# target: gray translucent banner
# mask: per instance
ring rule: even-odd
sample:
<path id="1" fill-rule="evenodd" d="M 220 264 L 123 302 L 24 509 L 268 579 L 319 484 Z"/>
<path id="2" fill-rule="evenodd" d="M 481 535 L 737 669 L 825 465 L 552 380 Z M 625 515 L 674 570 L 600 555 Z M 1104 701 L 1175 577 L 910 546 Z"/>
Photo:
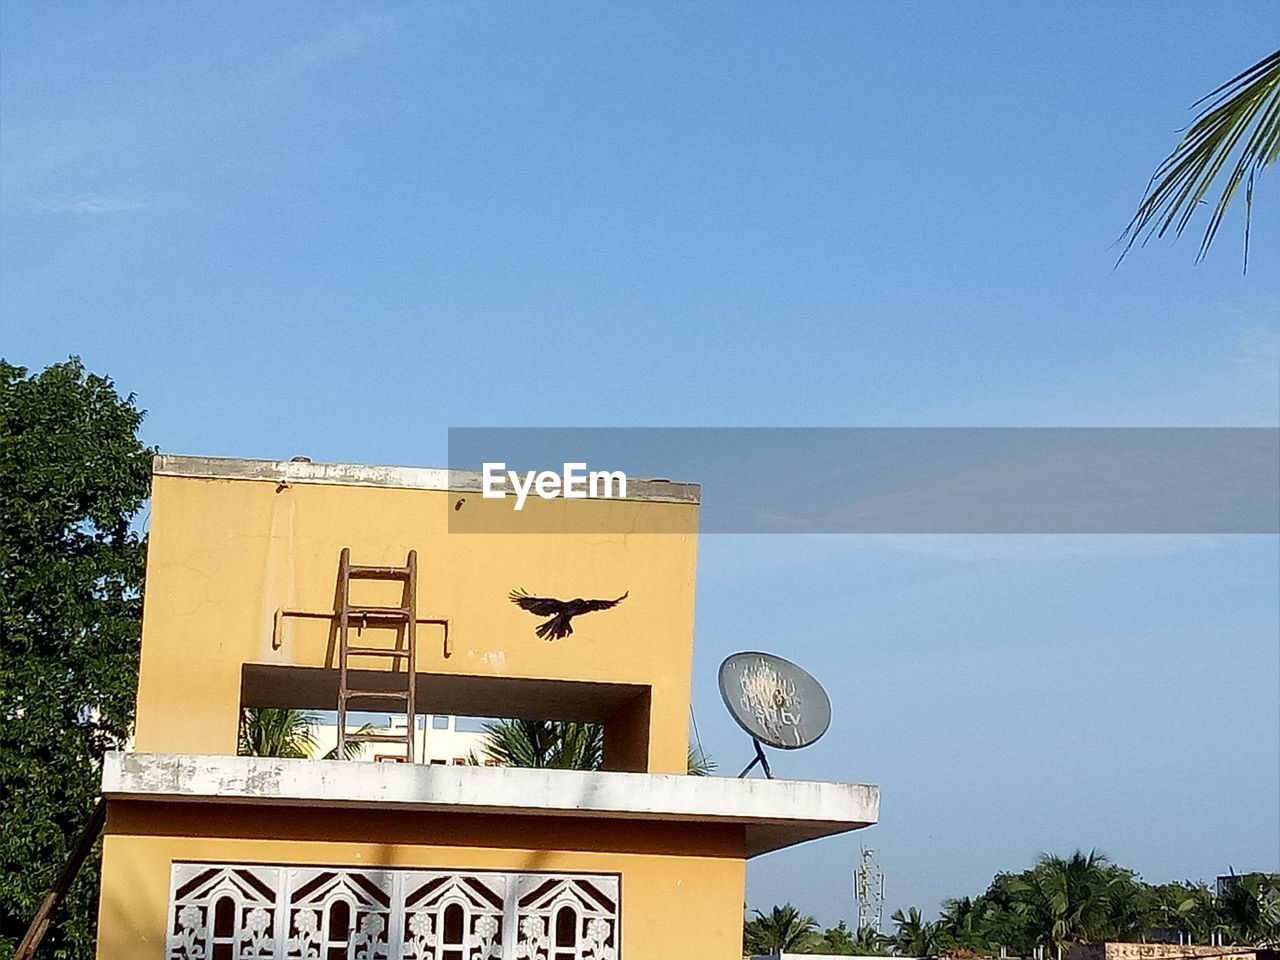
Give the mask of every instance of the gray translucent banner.
<path id="1" fill-rule="evenodd" d="M 1280 429 L 1266 428 L 454 428 L 449 430 L 449 466 L 464 494 L 450 503 L 450 532 L 683 532 L 695 525 L 706 533 L 1022 534 L 1280 534 Z M 538 505 L 532 493 L 523 511 L 514 510 L 515 496 L 480 501 L 481 466 L 503 462 L 507 470 L 563 472 L 565 463 L 585 464 L 588 471 L 623 471 L 635 509 L 597 509 L 594 499 L 583 509 Z"/>

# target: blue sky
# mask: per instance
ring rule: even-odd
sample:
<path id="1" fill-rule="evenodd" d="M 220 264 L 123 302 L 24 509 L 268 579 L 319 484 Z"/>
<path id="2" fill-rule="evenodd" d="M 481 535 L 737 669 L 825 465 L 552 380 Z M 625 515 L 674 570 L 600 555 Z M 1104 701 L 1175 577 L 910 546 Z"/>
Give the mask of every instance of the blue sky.
<path id="1" fill-rule="evenodd" d="M 146 440 L 174 452 L 442 465 L 448 426 L 1242 426 L 1280 423 L 1280 208 L 1271 171 L 1259 181 L 1250 272 L 1241 276 L 1239 211 L 1229 218 L 1206 264 L 1192 265 L 1198 237 L 1150 245 L 1115 270 L 1115 240 L 1195 99 L 1274 48 L 1280 24 L 1273 4 L 630 4 L 179 5 L 7 3 L 0 27 L 0 353 L 34 368 L 77 353 L 147 407 Z M 729 651 L 764 646 L 808 665 L 837 702 L 833 733 L 809 751 L 779 759 L 780 774 L 879 781 L 884 821 L 872 831 L 762 858 L 749 871 L 752 905 L 792 899 L 827 923 L 850 913 L 849 875 L 860 841 L 878 849 L 891 907 L 980 891 L 996 870 L 1027 865 L 1037 852 L 1096 846 L 1157 881 L 1280 864 L 1280 558 L 1275 537 L 703 538 L 694 696 L 703 740 L 728 772 L 749 754 L 717 703 L 714 668 Z"/>

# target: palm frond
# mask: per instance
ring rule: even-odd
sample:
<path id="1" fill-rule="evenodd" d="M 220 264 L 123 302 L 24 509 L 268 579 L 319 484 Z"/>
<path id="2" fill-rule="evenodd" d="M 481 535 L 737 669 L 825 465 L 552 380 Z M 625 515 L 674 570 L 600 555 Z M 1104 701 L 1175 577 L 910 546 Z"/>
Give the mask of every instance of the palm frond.
<path id="1" fill-rule="evenodd" d="M 343 746 L 342 759 L 347 760 L 356 760 L 362 752 L 364 744 L 360 741 L 346 740 Z M 360 735 L 373 732 L 374 728 L 372 724 L 366 722 L 353 732 L 348 732 L 347 737 L 353 734 Z M 338 746 L 336 745 L 323 755 L 322 759 L 327 760 L 338 759 Z"/>
<path id="2" fill-rule="evenodd" d="M 1170 229 L 1179 237 L 1234 155 L 1200 245 L 1195 262 L 1202 262 L 1217 233 L 1225 213 L 1243 184 L 1246 192 L 1245 265 L 1247 270 L 1249 227 L 1251 221 L 1254 182 L 1258 172 L 1274 163 L 1280 154 L 1280 49 L 1230 79 L 1192 106 L 1203 107 L 1175 149 L 1154 172 L 1139 208 L 1119 239 L 1124 243 L 1121 260 L 1139 240 L 1143 246 L 1152 237 L 1163 237 Z"/>
<path id="3" fill-rule="evenodd" d="M 752 952 L 778 955 L 785 952 L 800 952 L 809 947 L 814 938 L 817 922 L 811 915 L 801 914 L 791 903 L 775 907 L 767 914 L 757 908 L 754 918 L 744 925 L 744 948 Z"/>
<path id="4" fill-rule="evenodd" d="M 317 719 L 314 715 L 300 710 L 272 708 L 246 708 L 243 712 L 238 748 L 239 755 L 293 758 L 305 758 L 311 756 L 316 747 L 315 730 Z"/>
<path id="5" fill-rule="evenodd" d="M 690 744 L 687 755 L 687 774 L 694 776 L 709 776 L 713 774 L 717 766 L 717 762 L 698 746 Z"/>
<path id="6" fill-rule="evenodd" d="M 603 762 L 603 726 L 596 724 L 541 720 L 500 720 L 486 724 L 482 751 L 486 760 L 492 760 L 504 766 L 590 770 L 599 769 Z"/>

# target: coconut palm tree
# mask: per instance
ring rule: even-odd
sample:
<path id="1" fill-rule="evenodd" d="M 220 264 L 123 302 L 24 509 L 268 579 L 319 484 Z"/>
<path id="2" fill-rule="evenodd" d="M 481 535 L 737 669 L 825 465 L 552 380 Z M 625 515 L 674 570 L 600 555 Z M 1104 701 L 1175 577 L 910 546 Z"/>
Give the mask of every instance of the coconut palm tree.
<path id="1" fill-rule="evenodd" d="M 851 944 L 853 954 L 861 956 L 876 956 L 887 955 L 892 945 L 892 938 L 882 934 L 869 924 L 860 926 Z"/>
<path id="2" fill-rule="evenodd" d="M 905 913 L 900 909 L 894 912 L 890 918 L 897 924 L 897 930 L 893 938 L 895 948 L 900 955 L 916 957 L 932 957 L 938 952 L 941 927 L 938 922 L 925 922 L 917 907 L 912 907 Z"/>
<path id="3" fill-rule="evenodd" d="M 599 769 L 603 762 L 603 726 L 596 724 L 541 720 L 502 720 L 489 723 L 484 728 L 486 736 L 482 746 L 483 757 L 505 766 L 589 770 Z"/>
<path id="4" fill-rule="evenodd" d="M 809 915 L 801 915 L 791 903 L 780 906 L 774 906 L 768 915 L 756 909 L 755 917 L 744 925 L 744 948 L 747 953 L 776 955 L 785 952 L 799 952 L 811 944 L 817 925 L 815 918 Z"/>
<path id="5" fill-rule="evenodd" d="M 1267 947 L 1272 947 L 1280 943 L 1280 882 L 1274 877 L 1259 873 L 1232 875 L 1232 879 L 1217 899 L 1217 906 L 1223 929 L 1229 938 L 1236 943 Z"/>
<path id="6" fill-rule="evenodd" d="M 688 749 L 687 764 L 687 771 L 690 776 L 710 776 L 715 771 L 717 764 L 700 746 L 690 745 Z"/>
<path id="7" fill-rule="evenodd" d="M 1031 954 L 1038 942 L 1038 934 L 1035 927 L 1009 887 L 1017 874 L 1001 873 L 996 875 L 986 891 L 977 899 L 981 906 L 981 933 L 993 951 L 997 952 L 1002 947 L 1023 956 Z"/>
<path id="8" fill-rule="evenodd" d="M 604 752 L 603 726 L 599 724 L 544 720 L 500 720 L 487 723 L 484 729 L 486 736 L 479 753 L 471 762 L 478 763 L 486 759 L 505 766 L 563 769 L 593 770 L 602 768 Z M 708 776 L 715 770 L 716 762 L 696 747 L 689 747 L 687 768 L 689 775 Z"/>
<path id="9" fill-rule="evenodd" d="M 244 712 L 239 739 L 239 754 L 249 756 L 299 758 L 309 758 L 316 748 L 315 729 L 317 722 L 313 715 L 302 710 L 269 708 L 247 708 Z"/>
<path id="10" fill-rule="evenodd" d="M 1032 870 L 1007 879 L 1007 887 L 1013 897 L 1015 910 L 1028 919 L 1037 934 L 1038 943 L 1061 954 L 1070 943 L 1105 937 L 1110 921 L 1110 897 L 1112 888 L 1125 872 L 1106 869 L 1111 865 L 1105 856 L 1093 850 L 1087 855 L 1078 850 L 1068 858 L 1043 855 Z"/>
<path id="11" fill-rule="evenodd" d="M 817 954 L 829 954 L 845 956 L 889 956 L 890 939 L 880 934 L 870 925 L 864 925 L 855 934 L 844 920 L 840 920 L 837 925 L 814 935 L 806 948 Z"/>
<path id="12" fill-rule="evenodd" d="M 951 950 L 967 950 L 977 952 L 987 952 L 988 947 L 986 936 L 986 915 L 983 903 L 967 896 L 944 901 L 942 915 L 938 922 L 940 943 Z"/>
<path id="13" fill-rule="evenodd" d="M 315 714 L 295 709 L 265 708 L 246 708 L 243 714 L 238 746 L 239 755 L 293 758 L 311 758 L 317 747 L 315 729 L 320 720 Z M 349 741 L 344 746 L 343 759 L 354 760 L 361 751 L 361 743 Z M 336 746 L 321 759 L 335 759 L 339 750 Z M 370 728 L 369 723 L 360 727 L 358 732 L 367 732 Z"/>
<path id="14" fill-rule="evenodd" d="M 1110 880 L 1107 890 L 1106 919 L 1104 927 L 1098 931 L 1108 939 L 1123 941 L 1135 941 L 1144 939 L 1148 932 L 1157 925 L 1160 914 L 1158 894 L 1149 886 L 1135 880 L 1131 872 L 1113 865 L 1107 868 Z"/>
<path id="15" fill-rule="evenodd" d="M 1138 242 L 1164 236 L 1171 228 L 1176 236 L 1181 235 L 1216 180 L 1221 182 L 1221 191 L 1211 213 L 1196 259 L 1203 261 L 1227 209 L 1243 185 L 1245 193 L 1244 263 L 1247 270 L 1249 232 L 1256 175 L 1280 157 L 1280 50 L 1276 50 L 1194 104 L 1202 109 L 1173 151 L 1154 172 L 1143 200 L 1121 237 L 1124 246 L 1120 259 Z"/>

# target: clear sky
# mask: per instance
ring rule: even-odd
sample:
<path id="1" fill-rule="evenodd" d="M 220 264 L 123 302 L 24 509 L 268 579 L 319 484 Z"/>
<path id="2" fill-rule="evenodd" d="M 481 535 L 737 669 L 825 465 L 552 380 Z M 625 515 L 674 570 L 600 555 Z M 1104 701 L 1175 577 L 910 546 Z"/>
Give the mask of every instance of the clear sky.
<path id="1" fill-rule="evenodd" d="M 1280 13 L 1274 3 L 327 4 L 52 4 L 7 2 L 0 18 L 0 354 L 35 368 L 77 353 L 150 410 L 144 438 L 170 452 L 443 465 L 447 426 L 1232 426 L 1280 424 L 1280 172 L 1259 179 L 1250 272 L 1242 277 L 1238 209 L 1204 265 L 1192 265 L 1198 236 L 1151 245 L 1114 270 L 1115 240 L 1197 98 L 1277 46 Z M 713 537 L 702 540 L 694 689 L 701 738 L 729 774 L 750 756 L 715 694 L 715 666 L 734 649 L 767 648 L 809 666 L 834 696 L 834 728 L 815 748 L 776 760 L 779 774 L 881 783 L 884 821 L 869 831 L 764 857 L 748 871 L 753 907 L 790 899 L 827 923 L 850 914 L 850 874 L 860 842 L 875 847 L 888 879 L 888 908 L 981 891 L 997 870 L 1025 867 L 1038 852 L 1097 847 L 1156 881 L 1280 866 L 1280 551 L 1275 537 Z"/>

